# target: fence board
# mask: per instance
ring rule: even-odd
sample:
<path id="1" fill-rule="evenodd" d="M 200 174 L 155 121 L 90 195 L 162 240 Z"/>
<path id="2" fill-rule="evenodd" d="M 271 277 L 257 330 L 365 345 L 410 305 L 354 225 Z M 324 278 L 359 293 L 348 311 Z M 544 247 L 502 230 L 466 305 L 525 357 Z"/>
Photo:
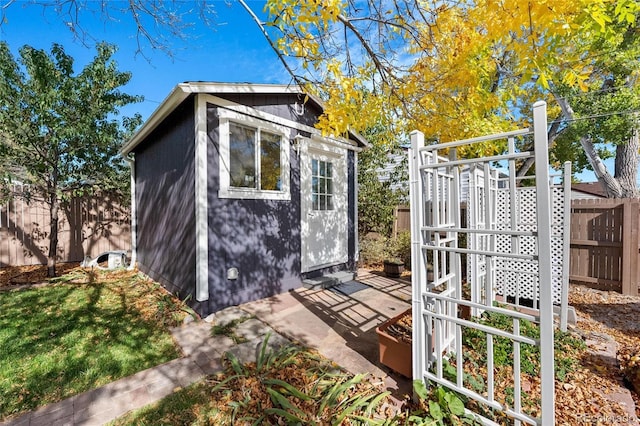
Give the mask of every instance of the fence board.
<path id="1" fill-rule="evenodd" d="M 410 207 L 406 205 L 399 205 L 394 209 L 394 213 L 393 236 L 396 237 L 400 233 L 404 231 L 410 231 Z"/>
<path id="2" fill-rule="evenodd" d="M 124 207 L 110 194 L 102 194 L 89 197 L 77 197 L 61 204 L 59 222 L 59 237 L 57 262 L 81 262 L 87 255 L 92 257 L 109 250 L 129 250 L 131 245 L 130 222 L 130 215 L 128 207 Z M 15 195 L 0 206 L 0 267 L 42 264 L 46 264 L 49 244 L 49 212 L 47 204 L 40 198 L 27 196 L 29 189 L 27 185 L 14 185 L 12 191 Z"/>
<path id="3" fill-rule="evenodd" d="M 640 201 L 636 199 L 584 199 L 572 201 L 571 222 L 570 281 L 580 283 L 586 283 L 603 289 L 619 291 L 625 294 L 638 294 L 638 264 L 640 260 L 640 243 L 639 239 L 640 229 Z"/>

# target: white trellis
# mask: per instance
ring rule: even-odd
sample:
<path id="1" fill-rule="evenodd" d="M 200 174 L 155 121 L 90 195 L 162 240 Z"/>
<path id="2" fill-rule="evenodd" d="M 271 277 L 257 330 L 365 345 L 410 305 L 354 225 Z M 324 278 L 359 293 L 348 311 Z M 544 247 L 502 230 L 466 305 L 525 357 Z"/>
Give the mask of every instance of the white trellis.
<path id="1" fill-rule="evenodd" d="M 469 229 L 486 229 L 523 231 L 519 234 L 506 235 L 469 234 L 468 239 L 468 248 L 482 252 L 508 252 L 536 255 L 536 238 L 529 233 L 537 231 L 536 214 L 536 187 L 518 185 L 518 181 L 526 182 L 530 177 L 517 178 L 513 163 L 508 174 L 502 174 L 486 165 L 470 167 L 463 173 L 468 174 L 468 188 L 466 192 L 467 220 Z M 537 310 L 539 305 L 539 288 L 537 263 L 522 259 L 491 256 L 493 276 L 486 277 L 486 266 L 487 256 L 483 254 L 468 254 L 467 277 L 470 283 L 472 302 L 485 303 L 485 288 L 492 288 L 493 301 L 497 295 L 501 302 L 531 311 Z M 551 176 L 551 211 L 552 219 L 551 244 L 553 300 L 560 318 L 561 330 L 566 331 L 567 324 L 569 263 L 569 244 L 571 164 L 566 162 L 562 173 Z M 515 152 L 515 140 L 513 136 L 508 138 L 509 152 Z M 474 316 L 482 311 L 474 309 Z M 562 178 L 558 183 L 555 178 Z"/>
<path id="2" fill-rule="evenodd" d="M 492 409 L 502 411 L 512 418 L 516 424 L 550 425 L 554 423 L 553 290 L 551 189 L 548 165 L 546 103 L 538 102 L 533 107 L 534 131 L 524 130 L 442 144 L 424 146 L 424 136 L 415 130 L 411 135 L 410 164 L 413 312 L 413 378 L 446 386 Z M 540 348 L 541 416 L 536 419 L 522 411 L 522 399 L 520 353 L 522 345 L 532 345 Z M 486 383 L 484 392 L 474 391 L 464 380 L 465 353 L 462 349 L 462 332 L 465 327 L 474 328 L 486 335 Z M 510 339 L 513 346 L 513 403 L 508 406 L 503 402 L 496 400 L 493 341 L 496 336 Z M 497 291 L 506 299 L 524 300 L 517 283 L 521 276 L 535 276 L 536 309 L 526 312 L 494 304 L 494 298 Z M 508 140 L 509 152 L 500 156 L 460 160 L 455 157 L 456 148 L 494 140 Z M 513 325 L 510 330 L 502 330 L 461 318 L 458 314 L 458 306 L 469 306 L 476 313 L 484 311 L 501 313 L 510 317 Z M 463 226 L 460 213 L 460 167 L 468 167 L 470 178 L 468 209 L 475 214 L 473 224 L 469 221 Z M 520 191 L 520 183 L 515 180 L 515 161 L 534 158 L 536 171 L 530 192 Z M 472 277 L 472 295 L 470 299 L 463 298 L 462 256 L 468 256 L 468 272 Z M 540 328 L 540 339 L 533 339 L 519 333 L 522 320 L 537 322 Z M 533 152 L 516 151 L 514 138 L 533 134 L 535 148 Z M 528 211 L 534 216 L 511 215 L 526 198 L 535 207 Z M 510 179 L 504 179 L 490 166 L 496 162 L 507 163 Z M 444 360 L 447 356 L 455 367 L 455 380 L 444 374 Z M 509 268 L 516 264 L 523 269 L 527 266 L 531 269 L 516 276 L 510 274 Z M 458 247 L 458 237 L 462 232 L 472 244 L 467 247 Z M 433 264 L 433 277 L 427 274 L 427 263 Z M 534 222 L 536 226 L 524 226 L 522 218 Z M 445 162 L 440 155 L 449 151 L 449 160 Z M 515 279 L 515 290 L 505 280 Z M 491 424 L 490 420 L 480 416 L 486 423 Z M 500 287 L 496 280 L 504 281 Z M 510 206 L 501 210 L 506 203 Z"/>

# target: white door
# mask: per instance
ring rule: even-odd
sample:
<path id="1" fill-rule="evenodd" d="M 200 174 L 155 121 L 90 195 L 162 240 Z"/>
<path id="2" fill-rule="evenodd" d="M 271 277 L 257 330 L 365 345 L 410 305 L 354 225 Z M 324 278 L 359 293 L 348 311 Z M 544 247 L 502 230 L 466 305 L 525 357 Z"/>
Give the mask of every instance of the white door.
<path id="1" fill-rule="evenodd" d="M 347 195 L 347 149 L 306 139 L 300 142 L 301 181 L 302 265 L 302 272 L 306 272 L 324 267 L 347 262 L 348 258 L 347 244 L 348 236 Z"/>

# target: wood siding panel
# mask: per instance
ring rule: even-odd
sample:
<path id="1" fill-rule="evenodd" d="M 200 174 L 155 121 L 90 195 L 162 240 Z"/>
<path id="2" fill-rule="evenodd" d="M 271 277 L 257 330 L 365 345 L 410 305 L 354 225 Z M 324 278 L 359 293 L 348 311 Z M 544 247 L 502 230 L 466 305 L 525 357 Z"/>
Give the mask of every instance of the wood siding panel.
<path id="1" fill-rule="evenodd" d="M 140 269 L 183 299 L 188 298 L 193 302 L 195 287 L 195 184 L 194 105 L 192 97 L 174 111 L 135 151 L 137 216 L 137 244 L 138 264 Z"/>
<path id="2" fill-rule="evenodd" d="M 321 113 L 313 104 L 309 103 L 305 104 L 303 114 L 299 116 L 300 109 L 296 110 L 295 103 L 302 105 L 304 101 L 304 95 L 286 94 L 219 94 L 220 97 L 239 104 L 250 106 L 260 111 L 268 113 L 296 122 L 307 125 L 312 127 L 316 124 Z"/>
<path id="3" fill-rule="evenodd" d="M 410 207 L 405 205 L 399 205 L 394 210 L 393 236 L 397 237 L 399 233 L 406 231 L 410 231 Z"/>
<path id="4" fill-rule="evenodd" d="M 208 275 L 210 300 L 204 314 L 215 312 L 228 306 L 235 305 L 285 292 L 301 286 L 300 257 L 301 250 L 299 158 L 292 145 L 290 149 L 291 200 L 219 199 L 218 194 L 219 187 L 218 120 L 216 114 L 217 108 L 209 105 L 208 110 L 208 207 L 208 235 L 209 247 L 208 256 L 209 270 Z M 240 272 L 237 280 L 227 280 L 228 268 L 237 268 Z"/>

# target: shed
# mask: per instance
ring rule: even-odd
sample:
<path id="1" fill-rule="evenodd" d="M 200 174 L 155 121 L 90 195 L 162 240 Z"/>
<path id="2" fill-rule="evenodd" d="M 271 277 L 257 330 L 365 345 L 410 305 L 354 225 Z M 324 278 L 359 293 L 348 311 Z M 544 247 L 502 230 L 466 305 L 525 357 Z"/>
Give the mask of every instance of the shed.
<path id="1" fill-rule="evenodd" d="M 601 183 L 596 181 L 597 182 L 589 182 L 571 183 L 571 200 L 584 199 L 598 199 L 607 198 L 606 192 L 603 188 Z"/>
<path id="2" fill-rule="evenodd" d="M 139 130 L 122 148 L 121 153 L 132 162 L 133 248 L 139 269 L 189 303 L 199 314 L 206 315 L 230 306 L 282 293 L 301 286 L 303 280 L 341 271 L 353 278 L 357 260 L 357 153 L 368 143 L 355 132 L 342 137 L 324 136 L 314 126 L 323 111 L 322 103 L 315 97 L 306 95 L 298 86 L 285 85 L 189 82 L 177 85 Z"/>

